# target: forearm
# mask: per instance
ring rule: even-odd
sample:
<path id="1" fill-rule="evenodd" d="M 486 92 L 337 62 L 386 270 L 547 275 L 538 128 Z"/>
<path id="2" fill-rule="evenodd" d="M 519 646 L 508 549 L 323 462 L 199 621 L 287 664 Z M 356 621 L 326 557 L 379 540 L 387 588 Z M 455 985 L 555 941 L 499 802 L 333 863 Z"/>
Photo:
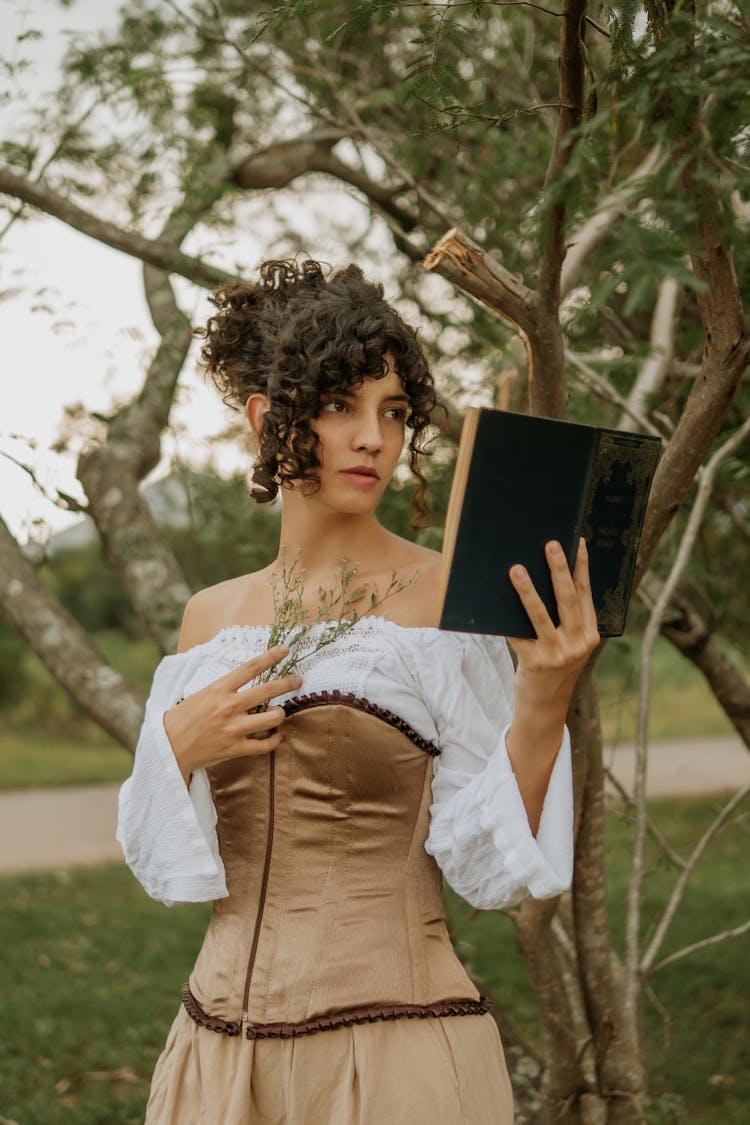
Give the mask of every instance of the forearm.
<path id="1" fill-rule="evenodd" d="M 537 835 L 550 778 L 563 737 L 566 712 L 577 678 L 599 643 L 596 611 L 591 594 L 585 541 L 580 539 L 574 572 L 571 576 L 560 543 L 551 540 L 545 547 L 558 608 L 559 625 L 555 625 L 524 567 L 516 564 L 510 570 L 510 578 L 523 604 L 536 634 L 536 639 L 509 638 L 518 658 L 514 686 L 515 703 L 514 716 L 506 737 L 508 752 L 532 832 Z"/>
<path id="2" fill-rule="evenodd" d="M 509 757 L 526 811 L 531 831 L 537 833 L 550 778 L 563 737 L 569 692 L 562 690 L 546 697 L 544 703 L 533 702 L 540 697 L 536 692 L 529 690 L 518 675 L 516 682 L 514 715 L 505 739 Z"/>

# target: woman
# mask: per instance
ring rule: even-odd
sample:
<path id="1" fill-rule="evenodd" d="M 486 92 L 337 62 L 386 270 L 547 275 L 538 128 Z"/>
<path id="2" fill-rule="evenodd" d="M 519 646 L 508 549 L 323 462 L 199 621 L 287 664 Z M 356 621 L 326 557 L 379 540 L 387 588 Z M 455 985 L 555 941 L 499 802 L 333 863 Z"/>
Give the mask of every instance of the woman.
<path id="1" fill-rule="evenodd" d="M 415 334 L 353 265 L 325 279 L 317 263 L 266 262 L 258 285 L 230 286 L 216 295 L 217 312 L 205 331 L 204 362 L 230 401 L 244 407 L 259 444 L 253 493 L 261 502 L 282 494 L 280 557 L 264 570 L 197 593 L 185 611 L 178 652 L 157 668 L 132 775 L 121 791 L 119 838 L 131 867 L 150 894 L 164 902 L 214 900 L 212 920 L 153 1080 L 146 1121 L 151 1125 L 457 1125 L 502 1125 L 512 1120 L 511 1093 L 496 1024 L 450 947 L 442 909 L 440 872 L 472 904 L 486 909 L 559 893 L 569 885 L 572 869 L 572 807 L 569 744 L 563 721 L 574 684 L 598 638 L 583 543 L 572 576 L 558 544 L 546 546 L 562 623 L 556 629 L 522 567 L 512 567 L 511 579 L 537 630 L 537 641 L 515 640 L 516 673 L 504 639 L 443 632 L 436 629 L 439 555 L 385 531 L 375 511 L 409 436 L 410 465 L 418 476 L 417 507 L 426 507 L 417 457 L 435 400 L 431 377 Z M 316 621 L 337 583 L 342 558 L 356 562 L 362 617 L 323 648 L 327 623 L 314 624 L 304 639 L 305 655 L 292 673 L 263 682 L 287 653 L 266 646 L 292 556 L 304 565 L 303 609 Z"/>

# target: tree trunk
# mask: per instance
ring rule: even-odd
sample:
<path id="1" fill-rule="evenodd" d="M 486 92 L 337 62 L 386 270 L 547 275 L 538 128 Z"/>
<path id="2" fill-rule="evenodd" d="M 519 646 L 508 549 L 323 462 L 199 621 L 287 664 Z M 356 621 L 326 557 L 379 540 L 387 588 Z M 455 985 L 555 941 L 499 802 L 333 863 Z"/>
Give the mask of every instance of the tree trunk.
<path id="1" fill-rule="evenodd" d="M 543 1039 L 542 1055 L 545 1064 L 542 1079 L 542 1108 L 540 1122 L 573 1125 L 580 1121 L 575 1093 L 583 1087 L 577 1051 L 575 1014 L 566 987 L 565 968 L 552 937 L 550 928 L 557 906 L 557 900 L 526 900 L 518 909 L 515 917 L 517 941 L 535 994 L 539 1002 Z"/>
<path id="2" fill-rule="evenodd" d="M 121 576 L 136 612 L 164 654 L 175 649 L 182 611 L 191 593 L 172 551 L 153 520 L 139 490 L 140 480 L 159 462 L 161 433 L 167 422 L 176 384 L 190 343 L 191 325 L 177 307 L 167 275 L 150 267 L 144 267 L 147 300 L 162 340 L 150 365 L 144 387 L 138 399 L 124 407 L 110 421 L 106 442 L 81 454 L 77 470 L 109 562 Z"/>
<path id="3" fill-rule="evenodd" d="M 677 619 L 670 613 L 670 621 L 662 623 L 661 632 L 676 648 L 702 672 L 714 695 L 746 745 L 750 750 L 750 684 L 728 657 L 721 652 L 708 627 L 696 610 L 683 599 L 677 598 L 676 607 L 680 615 Z M 670 611 L 675 608 L 675 599 L 670 606 Z"/>
<path id="4" fill-rule="evenodd" d="M 177 383 L 190 346 L 192 331 L 190 322 L 178 306 L 169 277 L 165 272 L 145 263 L 143 270 L 145 294 L 151 317 L 161 341 L 148 369 L 140 395 L 110 418 L 106 442 L 80 455 L 77 473 L 89 501 L 89 510 L 100 534 L 107 559 L 122 578 L 137 614 L 164 654 L 176 648 L 180 619 L 191 592 L 168 542 L 154 522 L 140 492 L 140 481 L 160 461 L 162 433 L 168 422 Z M 182 199 L 166 219 L 160 240 L 178 245 L 221 194 L 226 174 L 225 154 L 214 146 L 208 146 L 197 169 L 190 196 Z"/>
<path id="5" fill-rule="evenodd" d="M 614 955 L 611 948 L 606 895 L 604 828 L 604 782 L 601 729 L 593 662 L 579 681 L 568 717 L 573 745 L 576 788 L 582 783 L 582 793 L 576 792 L 577 822 L 573 899 L 575 938 L 585 1005 L 591 1030 L 597 1077 L 597 1089 L 591 1092 L 591 1098 L 598 1098 L 607 1109 L 603 1120 L 613 1125 L 641 1121 L 645 1086 L 640 1027 L 626 1018 Z"/>
<path id="6" fill-rule="evenodd" d="M 0 606 L 8 620 L 70 696 L 106 731 L 132 753 L 135 749 L 143 711 L 143 700 L 134 693 L 125 679 L 112 666 L 75 620 L 41 581 L 20 550 L 4 521 L 0 518 Z"/>

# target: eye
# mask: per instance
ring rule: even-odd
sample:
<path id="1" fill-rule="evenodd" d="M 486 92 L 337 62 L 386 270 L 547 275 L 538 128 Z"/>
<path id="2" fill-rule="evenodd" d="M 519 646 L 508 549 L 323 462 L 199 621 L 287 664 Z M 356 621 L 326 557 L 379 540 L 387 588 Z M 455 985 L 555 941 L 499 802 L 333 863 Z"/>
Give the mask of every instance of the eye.
<path id="1" fill-rule="evenodd" d="M 386 417 L 401 422 L 405 421 L 407 412 L 405 407 L 397 406 L 387 408 L 384 413 Z"/>
<path id="2" fill-rule="evenodd" d="M 334 400 L 336 399 L 323 403 L 321 406 L 321 413 L 346 413 L 349 409 L 349 405 L 343 400 Z"/>

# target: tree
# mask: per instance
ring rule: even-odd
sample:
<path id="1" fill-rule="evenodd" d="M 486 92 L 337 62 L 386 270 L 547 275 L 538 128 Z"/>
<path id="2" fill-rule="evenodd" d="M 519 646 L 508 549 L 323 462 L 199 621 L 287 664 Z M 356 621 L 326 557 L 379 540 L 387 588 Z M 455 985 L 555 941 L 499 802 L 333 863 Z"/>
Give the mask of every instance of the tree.
<path id="1" fill-rule="evenodd" d="M 748 432 L 746 372 L 750 343 L 742 292 L 749 274 L 746 71 L 750 60 L 747 16 L 737 3 L 648 0 L 644 11 L 628 0 L 590 10 L 585 0 L 563 0 L 559 9 L 485 2 L 423 4 L 297 0 L 285 5 L 132 0 L 114 36 L 71 45 L 54 118 L 55 150 L 41 151 L 31 113 L 26 136 L 3 145 L 0 181 L 12 217 L 37 208 L 143 261 L 147 303 L 161 341 L 137 397 L 108 418 L 106 438 L 83 452 L 78 473 L 110 564 L 121 575 L 137 614 L 163 651 L 170 649 L 189 584 L 143 503 L 138 484 L 159 460 L 160 440 L 187 351 L 190 326 L 175 297 L 174 276 L 209 288 L 236 271 L 220 244 L 261 216 L 277 225 L 277 255 L 332 236 L 365 263 L 389 252 L 392 285 L 420 324 L 445 388 L 454 438 L 471 377 L 500 405 L 659 432 L 666 442 L 650 502 L 638 570 L 650 616 L 645 632 L 635 842 L 623 962 L 616 958 L 604 894 L 603 767 L 594 667 L 584 676 L 569 717 L 574 740 L 577 838 L 575 889 L 559 903 L 526 903 L 512 918 L 541 1011 L 545 1064 L 540 1095 L 543 1121 L 628 1122 L 643 1119 L 646 1095 L 641 1024 L 642 986 L 662 965 L 658 953 L 691 871 L 712 835 L 745 795 L 736 795 L 680 873 L 669 910 L 646 945 L 641 926 L 649 653 L 658 630 L 698 667 L 750 748 L 750 683 L 731 651 L 747 625 L 748 601 L 737 572 L 711 569 L 711 551 L 740 553 L 748 531 L 747 473 L 740 455 Z M 77 700 L 131 748 L 138 724 L 137 704 L 122 684 L 122 714 L 111 716 L 108 664 L 40 586 L 4 525 L 0 525 L 1 604 L 8 618 Z M 319 189 L 357 199 L 359 229 L 319 216 L 312 234 L 288 216 Z M 75 644 L 81 677 L 71 677 L 67 653 Z M 113 120 L 103 104 L 128 109 Z M 435 285 L 439 273 L 455 288 Z"/>

